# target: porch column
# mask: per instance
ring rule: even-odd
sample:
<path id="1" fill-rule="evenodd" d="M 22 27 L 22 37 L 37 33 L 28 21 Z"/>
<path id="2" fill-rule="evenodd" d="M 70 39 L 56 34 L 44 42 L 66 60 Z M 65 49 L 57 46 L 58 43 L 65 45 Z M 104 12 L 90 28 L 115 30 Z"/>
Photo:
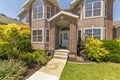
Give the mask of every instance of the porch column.
<path id="1" fill-rule="evenodd" d="M 55 27 L 53 23 L 51 23 L 50 26 L 50 50 L 55 50 Z"/>
<path id="2" fill-rule="evenodd" d="M 71 23 L 70 26 L 70 52 L 74 54 L 74 56 L 76 56 L 77 48 L 77 27 L 75 23 Z"/>

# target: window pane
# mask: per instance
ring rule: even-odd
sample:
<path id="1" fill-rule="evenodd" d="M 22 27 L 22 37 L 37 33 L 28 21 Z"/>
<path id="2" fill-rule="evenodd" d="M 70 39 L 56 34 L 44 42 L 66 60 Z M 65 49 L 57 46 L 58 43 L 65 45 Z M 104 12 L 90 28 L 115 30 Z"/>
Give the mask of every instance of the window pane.
<path id="1" fill-rule="evenodd" d="M 33 36 L 36 35 L 37 35 L 37 30 L 33 30 Z"/>
<path id="2" fill-rule="evenodd" d="M 99 10 L 94 10 L 94 11 L 93 15 L 96 16 L 100 16 L 101 14 L 101 9 L 97 9 Z"/>
<path id="3" fill-rule="evenodd" d="M 42 13 L 38 13 L 38 18 L 42 18 L 43 16 L 43 14 Z"/>
<path id="4" fill-rule="evenodd" d="M 86 0 L 86 3 L 96 2 L 97 1 L 102 1 L 100 0 Z"/>
<path id="5" fill-rule="evenodd" d="M 42 30 L 38 30 L 38 35 L 42 36 L 40 35 L 42 35 Z"/>
<path id="6" fill-rule="evenodd" d="M 94 5 L 94 9 L 100 9 L 101 7 L 101 2 L 95 2 Z"/>
<path id="7" fill-rule="evenodd" d="M 92 11 L 86 11 L 85 13 L 85 17 L 91 17 L 92 15 Z"/>
<path id="8" fill-rule="evenodd" d="M 49 30 L 46 30 L 46 35 L 49 35 Z"/>
<path id="9" fill-rule="evenodd" d="M 92 10 L 92 4 L 86 4 L 85 6 L 85 10 Z"/>
<path id="10" fill-rule="evenodd" d="M 86 29 L 85 32 L 85 36 L 93 35 L 92 34 L 92 29 Z"/>
<path id="11" fill-rule="evenodd" d="M 42 42 L 42 36 L 38 36 L 38 42 Z"/>
<path id="12" fill-rule="evenodd" d="M 33 8 L 33 13 L 37 13 L 37 8 Z"/>
<path id="13" fill-rule="evenodd" d="M 78 10 L 78 15 L 80 19 L 81 17 L 81 10 Z"/>
<path id="14" fill-rule="evenodd" d="M 42 13 L 43 11 L 43 7 L 38 7 L 38 13 Z"/>
<path id="15" fill-rule="evenodd" d="M 33 42 L 37 42 L 37 36 L 33 36 Z"/>
<path id="16" fill-rule="evenodd" d="M 49 42 L 49 36 L 46 36 L 46 42 Z"/>
<path id="17" fill-rule="evenodd" d="M 37 19 L 37 14 L 33 14 L 33 19 Z"/>

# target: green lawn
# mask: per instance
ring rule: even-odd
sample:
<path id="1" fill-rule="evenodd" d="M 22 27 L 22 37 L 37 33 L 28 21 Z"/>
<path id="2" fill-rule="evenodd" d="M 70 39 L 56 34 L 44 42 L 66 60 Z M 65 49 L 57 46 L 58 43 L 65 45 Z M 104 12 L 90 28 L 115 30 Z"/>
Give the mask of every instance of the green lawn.
<path id="1" fill-rule="evenodd" d="M 65 67 L 61 76 L 60 80 L 120 80 L 120 64 L 109 63 L 105 63 L 91 64 L 77 64 L 67 63 Z"/>

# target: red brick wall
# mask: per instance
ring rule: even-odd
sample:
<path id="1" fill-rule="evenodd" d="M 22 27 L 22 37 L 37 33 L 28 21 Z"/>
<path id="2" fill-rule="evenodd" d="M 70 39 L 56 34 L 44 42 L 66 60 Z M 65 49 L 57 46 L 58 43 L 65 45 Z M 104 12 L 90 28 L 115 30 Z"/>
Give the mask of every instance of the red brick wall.
<path id="1" fill-rule="evenodd" d="M 105 24 L 107 28 L 107 39 L 113 39 L 113 0 L 107 0 L 107 13 L 106 24 Z"/>

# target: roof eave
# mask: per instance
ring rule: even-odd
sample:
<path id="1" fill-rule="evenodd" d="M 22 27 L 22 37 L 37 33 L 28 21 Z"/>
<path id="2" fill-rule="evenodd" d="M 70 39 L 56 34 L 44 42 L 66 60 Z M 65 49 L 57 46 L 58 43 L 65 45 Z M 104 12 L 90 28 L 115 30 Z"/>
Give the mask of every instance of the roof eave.
<path id="1" fill-rule="evenodd" d="M 73 17 L 77 19 L 79 18 L 79 16 L 65 12 L 66 11 L 62 11 L 60 12 L 54 16 L 47 20 L 49 21 L 49 22 L 56 18 L 58 16 L 62 14 L 63 14 Z"/>

